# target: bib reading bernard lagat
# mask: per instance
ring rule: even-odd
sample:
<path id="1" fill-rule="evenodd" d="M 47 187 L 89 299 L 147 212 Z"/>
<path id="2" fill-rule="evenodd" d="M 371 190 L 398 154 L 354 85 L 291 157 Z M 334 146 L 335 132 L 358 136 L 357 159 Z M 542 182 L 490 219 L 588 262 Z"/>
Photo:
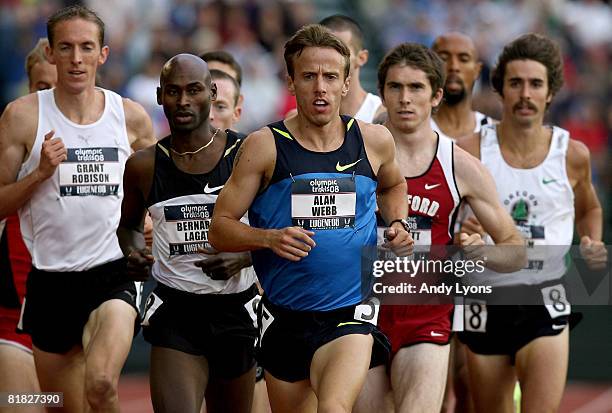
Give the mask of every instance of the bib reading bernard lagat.
<path id="1" fill-rule="evenodd" d="M 207 255 L 198 252 L 198 249 L 206 249 L 211 247 L 207 237 L 218 194 L 224 186 L 231 173 L 235 156 L 244 136 L 235 132 L 226 130 L 226 145 L 219 161 L 209 172 L 201 174 L 192 174 L 184 172 L 177 168 L 171 157 L 169 136 L 160 140 L 156 146 L 155 163 L 152 186 L 145 204 L 151 215 L 153 223 L 153 253 L 155 260 L 152 269 L 152 275 L 157 281 L 175 289 L 197 294 L 224 294 L 241 292 L 252 286 L 255 281 L 255 276 L 252 267 L 242 269 L 239 275 L 232 276 L 227 280 L 215 280 L 203 274 L 201 269 L 194 264 L 199 261 L 208 259 Z"/>
<path id="2" fill-rule="evenodd" d="M 326 311 L 357 304 L 362 300 L 361 271 L 361 256 L 363 247 L 376 245 L 376 227 L 375 210 L 377 180 L 366 154 L 358 122 L 351 118 L 342 116 L 346 129 L 343 144 L 332 152 L 315 152 L 302 147 L 287 129 L 282 121 L 268 125 L 274 136 L 276 148 L 276 162 L 273 175 L 267 188 L 257 196 L 249 209 L 249 221 L 252 226 L 265 229 L 298 226 L 315 232 L 316 247 L 311 250 L 308 256 L 298 262 L 291 262 L 266 249 L 252 252 L 255 270 L 269 299 L 273 304 L 298 311 Z"/>
<path id="3" fill-rule="evenodd" d="M 67 159 L 59 165 L 54 174 L 37 188 L 30 199 L 19 212 L 24 241 L 32 256 L 32 264 L 39 269 L 49 271 L 82 271 L 122 257 L 116 235 L 123 196 L 122 179 L 125 163 L 131 151 L 126 128 L 122 97 L 113 92 L 102 89 L 96 89 L 104 94 L 104 110 L 99 119 L 93 123 L 85 125 L 76 124 L 64 116 L 56 105 L 53 90 L 38 91 L 39 122 L 36 136 L 29 158 L 22 164 L 19 174 L 19 179 L 33 171 L 40 162 L 40 153 L 44 137 L 50 130 L 55 131 L 55 137 L 61 138 L 67 150 Z"/>

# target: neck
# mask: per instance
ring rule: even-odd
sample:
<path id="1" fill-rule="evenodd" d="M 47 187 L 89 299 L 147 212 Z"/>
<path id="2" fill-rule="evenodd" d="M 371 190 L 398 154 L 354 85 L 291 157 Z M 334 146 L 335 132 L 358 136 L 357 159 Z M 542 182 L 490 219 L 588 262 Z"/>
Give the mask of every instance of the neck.
<path id="1" fill-rule="evenodd" d="M 547 128 L 540 122 L 535 122 L 529 125 L 520 125 L 514 122 L 502 119 L 497 127 L 500 146 L 508 150 L 513 153 L 519 154 L 525 156 L 534 154 L 539 146 L 544 144 L 548 145 L 547 139 L 545 139 L 548 134 Z"/>
<path id="2" fill-rule="evenodd" d="M 87 124 L 92 123 L 99 119 L 104 108 L 104 97 L 102 92 L 95 89 L 95 87 L 88 88 L 79 93 L 75 94 L 68 92 L 60 87 L 54 88 L 54 97 L 56 105 L 64 115 L 73 122 L 80 124 Z"/>
<path id="3" fill-rule="evenodd" d="M 421 153 L 437 141 L 437 134 L 432 130 L 429 118 L 416 129 L 410 132 L 398 130 L 388 119 L 384 124 L 389 130 L 394 138 L 398 154 L 412 154 Z"/>
<path id="4" fill-rule="evenodd" d="M 474 130 L 475 126 L 475 114 L 471 107 L 471 98 L 467 97 L 455 105 L 451 106 L 445 104 L 441 104 L 437 112 L 433 117 L 440 129 L 450 136 L 457 137 L 459 136 L 452 136 L 458 132 L 466 134 Z"/>
<path id="5" fill-rule="evenodd" d="M 301 145 L 310 150 L 321 152 L 328 152 L 336 149 L 342 144 L 345 134 L 344 125 L 338 113 L 333 117 L 331 121 L 323 125 L 318 125 L 312 122 L 302 115 L 301 115 L 298 109 L 298 115 L 286 121 L 286 126 L 291 130 L 293 130 L 292 135 L 298 139 Z"/>
<path id="6" fill-rule="evenodd" d="M 363 103 L 368 93 L 362 87 L 358 78 L 359 74 L 355 73 L 354 75 L 356 80 L 355 83 L 351 82 L 349 90 L 346 96 L 342 99 L 340 107 L 340 113 L 348 115 L 354 117 Z"/>
<path id="7" fill-rule="evenodd" d="M 175 151 L 180 152 L 195 151 L 210 143 L 216 128 L 212 128 L 209 121 L 206 121 L 197 128 L 193 130 L 189 131 L 172 130 L 171 133 L 172 137 L 171 146 Z"/>

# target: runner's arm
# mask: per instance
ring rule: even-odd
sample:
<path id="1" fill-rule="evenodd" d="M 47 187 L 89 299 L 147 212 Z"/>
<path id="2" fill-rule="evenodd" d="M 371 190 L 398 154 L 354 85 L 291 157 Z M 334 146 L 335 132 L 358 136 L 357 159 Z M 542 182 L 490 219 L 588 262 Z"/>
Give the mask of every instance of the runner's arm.
<path id="1" fill-rule="evenodd" d="M 479 160 L 460 148 L 455 148 L 454 154 L 455 172 L 460 196 L 464 197 L 474 212 L 476 217 L 484 229 L 494 240 L 496 247 L 487 247 L 490 252 L 487 263 L 487 267 L 499 272 L 512 272 L 523 268 L 526 263 L 526 252 L 523 239 L 517 230 L 512 219 L 499 201 L 494 180 L 488 170 Z M 500 244 L 505 246 L 499 249 Z"/>
<path id="2" fill-rule="evenodd" d="M 215 249 L 221 251 L 236 252 L 267 248 L 283 258 L 293 261 L 298 261 L 306 256 L 315 243 L 311 237 L 314 233 L 295 226 L 278 229 L 263 229 L 255 228 L 240 222 L 240 218 L 244 215 L 259 192 L 265 189 L 272 176 L 276 160 L 276 151 L 272 133 L 266 128 L 249 136 L 241 146 L 235 160 L 232 174 L 217 199 L 209 232 L 209 240 Z"/>
<path id="3" fill-rule="evenodd" d="M 117 233 L 121 249 L 126 257 L 134 250 L 144 250 L 146 245 L 143 232 L 144 230 L 144 220 L 146 213 L 146 200 L 152 184 L 155 155 L 155 146 L 136 152 L 127 160 L 123 177 L 123 187 L 124 195 L 121 208 L 121 217 Z"/>
<path id="4" fill-rule="evenodd" d="M 156 143 L 154 135 L 151 119 L 143 107 L 139 104 L 127 98 L 123 98 L 124 111 L 126 119 L 126 127 L 130 144 L 133 150 L 135 151 L 146 148 Z"/>
<path id="5" fill-rule="evenodd" d="M 28 201 L 38 186 L 52 175 L 57 167 L 66 157 L 66 151 L 60 138 L 54 138 L 51 132 L 46 135 L 41 152 L 41 161 L 37 168 L 17 182 L 19 170 L 27 155 L 27 148 L 26 143 L 33 144 L 36 138 L 37 128 L 37 96 L 32 94 L 10 103 L 0 118 L 0 200 L 0 219 L 14 213 Z"/>
<path id="6" fill-rule="evenodd" d="M 250 227 L 240 221 L 254 200 L 257 194 L 265 185 L 266 177 L 270 175 L 274 168 L 276 153 L 272 134 L 266 128 L 253 133 L 247 137 L 240 147 L 236 156 L 232 173 L 217 199 L 209 232 L 209 240 L 215 249 L 220 251 L 237 252 L 265 248 L 269 245 L 266 242 L 267 230 Z"/>
<path id="7" fill-rule="evenodd" d="M 407 186 L 405 178 L 401 174 L 400 169 L 395 159 L 395 146 L 393 138 L 390 132 L 384 126 L 367 124 L 360 122 L 359 125 L 361 129 L 369 156 L 370 162 L 375 171 L 378 183 L 377 190 L 377 202 L 379 210 L 386 223 L 390 222 L 397 219 L 404 219 L 408 217 L 407 195 Z"/>
<path id="8" fill-rule="evenodd" d="M 576 229 L 580 237 L 588 236 L 593 241 L 602 241 L 603 213 L 601 205 L 592 182 L 591 175 L 590 154 L 588 149 L 583 143 L 570 139 L 567 156 L 567 170 L 571 180 L 575 180 L 574 191 L 574 200 Z"/>

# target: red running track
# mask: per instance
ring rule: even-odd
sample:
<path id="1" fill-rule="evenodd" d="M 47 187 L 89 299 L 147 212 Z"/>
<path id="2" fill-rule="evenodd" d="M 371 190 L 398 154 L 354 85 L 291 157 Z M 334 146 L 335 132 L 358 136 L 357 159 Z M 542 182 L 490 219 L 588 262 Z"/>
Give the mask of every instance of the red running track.
<path id="1" fill-rule="evenodd" d="M 582 382 L 572 382 L 567 385 L 559 413 L 612 413 L 612 383 L 606 384 L 594 384 Z M 148 377 L 144 376 L 125 376 L 120 379 L 119 393 L 121 409 L 121 413 L 153 413 L 149 392 Z"/>

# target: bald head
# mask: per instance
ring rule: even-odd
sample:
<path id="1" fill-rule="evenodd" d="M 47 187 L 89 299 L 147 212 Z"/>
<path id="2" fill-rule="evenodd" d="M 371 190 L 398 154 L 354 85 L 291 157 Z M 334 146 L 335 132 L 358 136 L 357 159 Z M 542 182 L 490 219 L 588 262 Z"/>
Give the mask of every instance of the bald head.
<path id="1" fill-rule="evenodd" d="M 157 102 L 162 105 L 173 134 L 180 132 L 191 132 L 197 130 L 208 130 L 208 121 L 210 112 L 211 102 L 216 99 L 217 91 L 216 85 L 212 83 L 207 63 L 199 57 L 191 54 L 179 54 L 167 61 L 162 68 L 160 79 L 160 85 L 157 89 Z"/>
<path id="2" fill-rule="evenodd" d="M 440 53 L 440 51 L 445 49 L 452 45 L 454 48 L 462 50 L 467 53 L 471 55 L 475 61 L 478 61 L 478 53 L 474 43 L 472 39 L 467 35 L 463 33 L 459 32 L 449 32 L 439 36 L 435 39 L 433 43 L 432 48 L 435 52 Z"/>
<path id="3" fill-rule="evenodd" d="M 160 76 L 160 85 L 163 87 L 171 77 L 179 73 L 187 73 L 191 76 L 198 78 L 198 77 L 208 85 L 210 85 L 211 79 L 207 63 L 198 56 L 184 53 L 185 54 L 179 54 L 171 58 L 163 65 Z"/>
<path id="4" fill-rule="evenodd" d="M 432 50 L 436 52 L 445 63 L 446 77 L 446 82 L 444 88 L 444 103 L 452 106 L 471 98 L 471 93 L 474 83 L 479 77 L 482 64 L 478 59 L 477 51 L 473 40 L 468 36 L 459 32 L 449 32 L 437 37 L 432 46 Z"/>

